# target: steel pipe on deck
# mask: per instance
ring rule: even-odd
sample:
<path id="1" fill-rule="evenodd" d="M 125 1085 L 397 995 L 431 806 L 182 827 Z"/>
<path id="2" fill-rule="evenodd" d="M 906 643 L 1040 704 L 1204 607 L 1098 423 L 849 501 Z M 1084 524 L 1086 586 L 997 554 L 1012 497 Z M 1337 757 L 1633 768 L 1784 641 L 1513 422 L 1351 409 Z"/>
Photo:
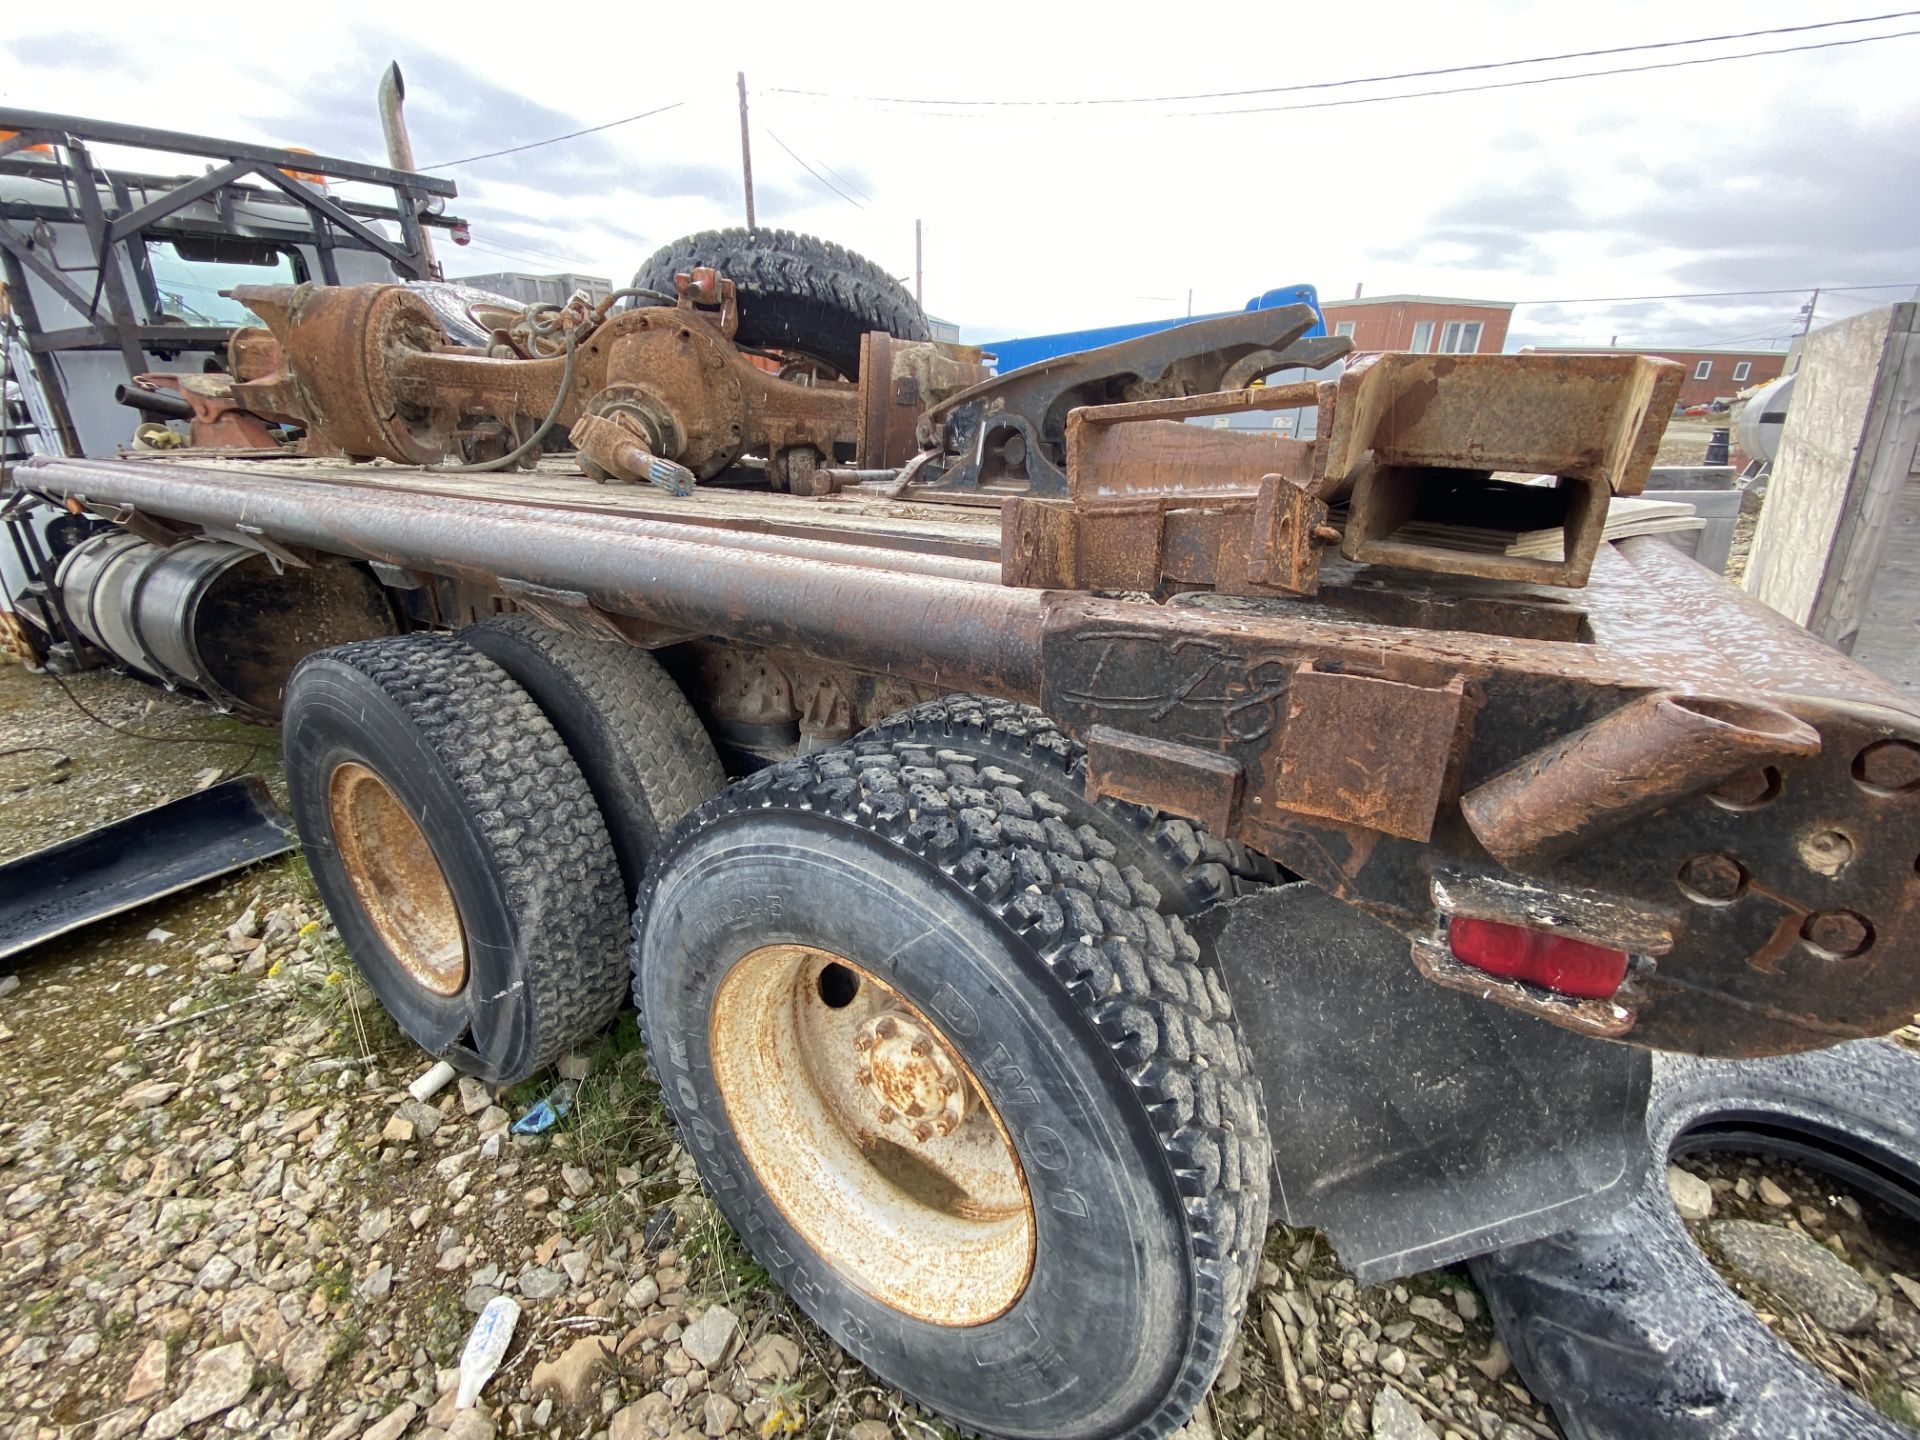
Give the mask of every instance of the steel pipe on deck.
<path id="1" fill-rule="evenodd" d="M 1035 699 L 1040 693 L 1040 640 L 1046 600 L 1042 592 L 1000 586 L 986 578 L 998 568 L 950 557 L 619 517 L 574 516 L 508 499 L 475 500 L 305 480 L 268 480 L 178 465 L 39 456 L 16 471 L 18 484 L 100 507 L 123 507 L 174 521 L 231 532 L 237 525 L 287 544 L 485 583 L 504 579 L 582 593 L 603 609 L 678 633 L 717 636 L 778 647 L 950 690 L 978 690 L 1011 698 Z"/>

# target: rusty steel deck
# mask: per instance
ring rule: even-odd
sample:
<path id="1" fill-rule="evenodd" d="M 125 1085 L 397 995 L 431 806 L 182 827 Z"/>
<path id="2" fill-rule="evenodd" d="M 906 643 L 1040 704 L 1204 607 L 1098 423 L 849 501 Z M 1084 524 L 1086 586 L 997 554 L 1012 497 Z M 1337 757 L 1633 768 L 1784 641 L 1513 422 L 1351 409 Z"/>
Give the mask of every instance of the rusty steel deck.
<path id="1" fill-rule="evenodd" d="M 1407 938 L 1413 962 L 1430 978 L 1581 1031 L 1663 1048 L 1727 1055 L 1796 1050 L 1896 1028 L 1920 1008 L 1920 715 L 1912 700 L 1651 537 L 1598 547 L 1587 586 L 1571 589 L 1328 561 L 1310 598 L 1177 594 L 1169 603 L 1002 584 L 999 512 L 898 502 L 855 489 L 826 500 L 708 487 L 685 499 L 590 482 L 550 460 L 537 475 L 456 476 L 374 464 L 187 458 L 33 461 L 18 482 L 162 540 L 202 532 L 267 548 L 295 565 L 346 556 L 382 573 L 457 580 L 576 628 L 652 646 L 712 641 L 805 657 L 930 692 L 973 690 L 1036 703 L 1089 746 L 1089 788 L 1185 815 L 1249 844 Z M 1609 1000 L 1572 1000 L 1466 969 L 1449 955 L 1444 931 L 1453 915 L 1513 920 L 1633 951 L 1627 983 Z"/>

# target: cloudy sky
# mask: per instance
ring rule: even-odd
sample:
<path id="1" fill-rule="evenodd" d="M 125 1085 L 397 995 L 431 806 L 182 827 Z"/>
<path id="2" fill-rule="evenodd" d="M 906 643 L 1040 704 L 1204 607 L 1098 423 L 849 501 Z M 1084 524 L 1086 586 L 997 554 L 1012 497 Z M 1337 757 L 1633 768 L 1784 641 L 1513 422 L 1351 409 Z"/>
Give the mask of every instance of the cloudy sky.
<path id="1" fill-rule="evenodd" d="M 1920 31 L 1920 16 L 1593 58 L 1356 85 L 1330 82 L 1783 27 L 1878 13 L 1880 7 L 1759 0 L 1711 12 L 1629 0 L 1603 5 L 1348 2 L 1309 7 L 876 6 L 672 7 L 370 5 L 361 0 L 248 12 L 223 35 L 214 11 L 174 26 L 146 6 L 80 2 L 12 17 L 0 42 L 0 103 L 384 160 L 373 90 L 388 59 L 403 64 L 416 159 L 427 167 L 681 102 L 668 112 L 577 139 L 451 168 L 475 243 L 441 249 L 449 274 L 570 268 L 624 279 L 647 253 L 685 232 L 743 222 L 734 71 L 748 74 L 758 219 L 839 240 L 912 283 L 915 218 L 925 223 L 925 305 L 978 339 L 1183 313 L 1234 308 L 1259 291 L 1306 280 L 1326 297 L 1417 292 L 1533 302 L 1517 311 L 1511 343 L 1784 344 L 1813 285 L 1822 321 L 1914 294 L 1920 282 L 1920 35 L 1680 68 L 1512 86 L 1546 76 Z M 1588 304 L 1591 298 L 1773 289 L 1797 293 Z M 1388 100 L 1382 96 L 1499 83 L 1512 88 Z"/>

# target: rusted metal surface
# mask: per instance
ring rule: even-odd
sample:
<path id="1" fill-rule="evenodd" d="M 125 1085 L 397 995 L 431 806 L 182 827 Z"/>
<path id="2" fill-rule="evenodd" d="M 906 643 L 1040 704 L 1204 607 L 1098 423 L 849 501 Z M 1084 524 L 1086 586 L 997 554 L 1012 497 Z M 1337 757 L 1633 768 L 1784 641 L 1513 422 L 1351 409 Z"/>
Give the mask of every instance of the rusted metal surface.
<path id="1" fill-rule="evenodd" d="M 129 386 L 121 386 L 115 396 L 124 403 L 146 410 L 155 402 L 172 402 L 179 409 L 168 408 L 163 414 L 189 421 L 189 445 L 200 450 L 272 450 L 278 445 L 273 430 L 258 417 L 241 407 L 233 397 L 231 376 L 216 374 L 159 372 L 137 375 Z"/>
<path id="2" fill-rule="evenodd" d="M 338 853 L 359 904 L 383 943 L 417 984 L 436 996 L 457 995 L 466 985 L 469 964 L 458 910 L 441 867 L 417 821 L 383 779 L 366 765 L 351 761 L 339 765 L 328 779 L 327 794 L 330 826 Z"/>
<path id="3" fill-rule="evenodd" d="M 1462 746 L 1468 709 L 1463 674 L 1445 678 L 1409 672 L 1396 676 L 1360 673 L 1337 662 L 1302 660 L 1287 679 L 1285 705 L 1276 726 L 1278 760 L 1256 801 L 1296 815 L 1319 817 L 1423 842 L 1430 836 L 1454 758 Z"/>
<path id="4" fill-rule="evenodd" d="M 1663 693 L 1650 694 L 1614 710 L 1591 725 L 1556 740 L 1461 797 L 1461 810 L 1479 842 L 1497 859 L 1515 870 L 1530 871 L 1674 802 L 1714 788 L 1734 776 L 1819 754 L 1819 732 L 1779 707 L 1730 697 Z"/>
<path id="5" fill-rule="evenodd" d="M 1909 699 L 1786 622 L 1748 615 L 1731 597 L 1716 627 L 1704 598 L 1725 586 L 1657 541 L 1631 543 L 1632 561 L 1605 547 L 1584 601 L 1585 644 L 1354 623 L 1326 604 L 1238 601 L 1207 597 L 1159 611 L 1092 599 L 1058 600 L 1048 611 L 1043 707 L 1081 735 L 1101 725 L 1235 758 L 1244 768 L 1238 836 L 1420 944 L 1434 979 L 1452 974 L 1432 880 L 1443 867 L 1460 883 L 1503 879 L 1532 891 L 1531 923 L 1629 949 L 1654 961 L 1613 1003 L 1612 1030 L 1652 1047 L 1741 1055 L 1810 1048 L 1904 1024 L 1920 992 L 1910 957 L 1920 933 L 1912 871 L 1920 846 L 1920 789 L 1890 791 L 1862 779 L 1887 741 L 1897 755 L 1920 739 L 1920 717 Z M 1665 804 L 1639 812 L 1645 751 L 1629 746 L 1586 778 L 1579 845 L 1516 871 L 1487 853 L 1461 813 L 1459 798 L 1620 711 L 1635 734 L 1633 706 L 1670 692 L 1708 700 L 1733 694 L 1768 719 L 1759 784 L 1739 784 L 1718 744 L 1658 780 Z M 1297 681 L 1328 672 L 1435 692 L 1460 684 L 1459 728 L 1417 734 L 1387 708 L 1314 693 Z M 1425 845 L 1380 827 L 1381 784 L 1438 795 Z M 1318 814 L 1307 812 L 1283 779 L 1306 739 L 1333 739 L 1357 761 L 1316 768 Z M 1159 793 L 1131 797 L 1196 814 L 1221 787 L 1172 778 Z M 1532 987 L 1486 992 L 1561 1023 L 1594 1028 Z M 1594 795 L 1624 797 L 1636 813 L 1620 822 Z M 1763 668 L 1748 674 L 1732 658 L 1745 653 Z M 1584 907 L 1578 928 L 1566 920 L 1573 898 Z M 1675 614 L 1667 599 L 1700 588 Z M 1542 808 L 1553 813 L 1551 768 Z M 1802 724 L 1819 736 L 1812 754 Z"/>
<path id="6" fill-rule="evenodd" d="M 1140 736 L 1106 725 L 1094 725 L 1087 734 L 1087 798 L 1097 800 L 1106 796 L 1143 804 L 1159 804 L 1155 798 L 1178 793 L 1188 807 L 1185 813 L 1217 834 L 1233 834 L 1239 825 L 1244 779 L 1244 768 L 1216 750 Z"/>
<path id="7" fill-rule="evenodd" d="M 1005 503 L 1002 564 L 1008 583 L 1039 587 L 1135 589 L 1161 595 L 1195 587 L 1242 595 L 1312 595 L 1326 547 L 1337 544 L 1350 559 L 1414 570 L 1571 586 L 1584 584 L 1603 532 L 1612 494 L 1640 489 L 1663 427 L 1679 368 L 1634 357 L 1587 357 L 1374 355 L 1353 362 L 1339 381 L 1080 406 L 1066 415 L 1064 487 L 1057 495 L 1038 485 Z M 1287 408 L 1314 403 L 1320 427 L 1312 443 L 1259 431 L 1197 428 L 1179 422 L 1206 416 Z M 1483 537 L 1503 531 L 1558 530 L 1561 558 L 1507 555 Z M 1552 487 L 1492 478 L 1499 466 L 1558 476 Z M 983 427 L 1015 424 L 989 412 Z M 1343 501 L 1337 524 L 1327 506 Z"/>
<path id="8" fill-rule="evenodd" d="M 880 1104 L 876 1117 L 881 1125 L 899 1127 L 917 1143 L 952 1135 L 968 1117 L 977 1095 L 965 1066 L 937 1034 L 924 1027 L 917 1013 L 897 1005 L 870 1013 L 855 1032 L 853 1042 L 857 1057 L 856 1082 L 871 1088 Z"/>
<path id="9" fill-rule="evenodd" d="M 1920 1008 L 1914 856 L 1920 852 L 1920 720 L 1913 701 L 1652 538 L 1599 548 L 1590 585 L 1576 593 L 1448 575 L 1412 576 L 1329 558 L 1313 597 L 1280 599 L 1191 593 L 1164 605 L 999 585 L 986 565 L 964 577 L 909 571 L 911 564 L 975 562 L 889 550 L 893 534 L 839 529 L 831 541 L 701 524 L 696 517 L 825 509 L 709 491 L 637 515 L 569 510 L 500 493 L 419 493 L 404 480 L 283 480 L 173 462 L 36 461 L 22 469 L 27 482 L 187 527 L 228 523 L 238 514 L 278 541 L 432 574 L 497 597 L 529 584 L 570 592 L 618 627 L 701 641 L 685 650 L 777 662 L 754 704 L 775 746 L 844 735 L 901 692 L 973 690 L 1033 701 L 1091 745 L 1094 788 L 1205 821 L 1400 932 L 1440 983 L 1461 979 L 1444 960 L 1446 918 L 1510 885 L 1535 923 L 1641 956 L 1607 1017 L 1575 1014 L 1544 992 L 1516 984 L 1487 997 L 1576 1028 L 1619 1023 L 1623 1039 L 1656 1047 L 1739 1055 L 1800 1049 L 1891 1029 Z M 1787 745 L 1742 752 L 1730 774 L 1722 749 L 1676 753 L 1656 785 L 1645 778 L 1646 742 L 1607 751 L 1592 785 L 1561 786 L 1564 758 L 1621 732 L 1658 696 L 1730 701 L 1788 717 Z M 1499 822 L 1487 829 L 1512 863 L 1502 864 L 1470 827 L 1461 799 L 1506 775 L 1490 813 L 1523 817 L 1529 839 L 1510 845 Z M 849 515 L 880 523 L 878 501 L 844 499 Z M 1203 535 L 1203 523 L 1183 518 L 1168 535 Z M 1818 754 L 1794 738 L 1802 724 L 1818 734 Z M 694 676 L 690 694 L 733 693 Z"/>
<path id="10" fill-rule="evenodd" d="M 1459 356 L 1392 353 L 1366 356 L 1349 366 L 1339 381 L 1317 491 L 1324 500 L 1349 500 L 1341 550 L 1351 559 L 1406 568 L 1564 585 L 1584 585 L 1600 540 L 1611 495 L 1641 491 L 1681 384 L 1682 368 L 1672 362 L 1625 356 Z M 1428 534 L 1412 537 L 1401 532 L 1417 519 L 1473 528 L 1560 529 L 1564 554 L 1557 560 L 1487 553 Z M 1558 476 L 1554 491 L 1485 478 L 1496 470 Z M 1538 514 L 1544 500 L 1555 514 L 1543 525 Z"/>
<path id="11" fill-rule="evenodd" d="M 792 1226 L 839 1271 L 885 1304 L 927 1323 L 954 1327 L 983 1324 L 1011 1308 L 1030 1280 L 1037 1237 L 1031 1197 L 1017 1154 L 991 1098 L 963 1057 L 923 1012 L 871 972 L 848 959 L 813 947 L 781 944 L 756 949 L 734 963 L 715 994 L 709 1028 L 712 1074 L 733 1134 L 760 1183 Z"/>
<path id="12" fill-rule="evenodd" d="M 1339 380 L 1322 493 L 1331 500 L 1344 496 L 1367 465 L 1491 471 L 1534 471 L 1601 483 L 1613 493 L 1636 495 L 1643 487 L 1678 392 L 1682 368 L 1672 362 L 1635 356 L 1565 355 L 1456 355 L 1385 353 L 1364 356 L 1349 365 Z"/>
<path id="13" fill-rule="evenodd" d="M 696 479 L 691 471 L 674 461 L 663 459 L 645 448 L 656 441 L 630 412 L 622 410 L 604 414 L 583 415 L 573 426 L 569 437 L 579 451 L 582 465 L 593 478 L 611 478 L 634 483 L 648 483 L 673 495 L 684 496 L 692 494 Z"/>
<path id="14" fill-rule="evenodd" d="M 880 404 L 885 395 L 909 395 L 922 405 L 978 376 L 977 352 L 881 337 L 886 376 L 875 372 L 869 397 L 853 384 L 808 375 L 804 385 L 771 373 L 731 343 L 738 312 L 732 282 L 707 269 L 679 278 L 680 304 L 613 312 L 580 299 L 533 329 L 530 321 L 497 330 L 489 353 L 453 346 L 423 299 L 402 287 L 239 286 L 233 293 L 264 319 L 272 341 L 242 330 L 232 345 L 237 399 L 264 417 L 308 426 L 315 442 L 343 454 L 420 465 L 487 458 L 515 445 L 551 413 L 569 429 L 586 417 L 616 420 L 634 432 L 630 444 L 710 480 L 751 450 L 764 451 L 776 482 L 843 457 L 885 453 L 899 406 Z M 603 473 L 623 471 L 596 459 Z M 895 433 L 894 449 L 910 454 Z"/>
<path id="15" fill-rule="evenodd" d="M 929 406 L 921 424 L 920 443 L 936 455 L 915 483 L 953 495 L 1063 497 L 1072 492 L 1068 477 L 1068 415 L 1081 407 L 1181 398 L 1221 391 L 1239 363 L 1255 358 L 1264 371 L 1299 366 L 1318 368 L 1350 352 L 1350 340 L 1304 337 L 1317 318 L 1309 306 L 1290 306 L 1197 322 L 1085 352 L 1056 357 L 973 386 Z"/>

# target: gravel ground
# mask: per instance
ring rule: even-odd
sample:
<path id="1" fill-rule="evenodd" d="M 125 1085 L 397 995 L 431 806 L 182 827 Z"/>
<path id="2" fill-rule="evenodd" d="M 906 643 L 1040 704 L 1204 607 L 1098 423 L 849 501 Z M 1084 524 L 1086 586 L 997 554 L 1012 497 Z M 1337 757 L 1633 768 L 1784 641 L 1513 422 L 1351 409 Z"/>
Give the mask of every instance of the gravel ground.
<path id="1" fill-rule="evenodd" d="M 702 1198 L 649 1080 L 630 1018 L 564 1070 L 583 1077 L 573 1115 L 544 1137 L 512 1136 L 506 1126 L 557 1079 L 546 1074 L 504 1095 L 466 1081 L 419 1105 L 405 1094 L 427 1059 L 399 1035 L 354 975 L 297 859 L 286 859 L 36 951 L 0 1008 L 0 1434 L 9 1440 L 223 1433 L 387 1439 L 539 1434 L 633 1440 L 796 1434 L 875 1440 L 952 1434 L 862 1371 L 784 1302 Z M 1244 1333 L 1188 1436 L 1247 1440 L 1376 1435 L 1401 1440 L 1524 1440 L 1561 1433 L 1515 1377 L 1465 1273 L 1445 1270 L 1383 1288 L 1359 1289 L 1314 1233 L 1274 1230 Z M 0 859 L 161 800 L 236 766 L 272 773 L 274 737 L 119 677 L 94 673 L 68 682 L 82 704 L 141 739 L 103 729 L 46 679 L 0 665 L 0 733 L 40 748 L 0 756 Z M 450 1412 L 450 1370 L 478 1311 L 494 1293 L 513 1294 L 524 1310 L 506 1361 L 475 1412 Z"/>

